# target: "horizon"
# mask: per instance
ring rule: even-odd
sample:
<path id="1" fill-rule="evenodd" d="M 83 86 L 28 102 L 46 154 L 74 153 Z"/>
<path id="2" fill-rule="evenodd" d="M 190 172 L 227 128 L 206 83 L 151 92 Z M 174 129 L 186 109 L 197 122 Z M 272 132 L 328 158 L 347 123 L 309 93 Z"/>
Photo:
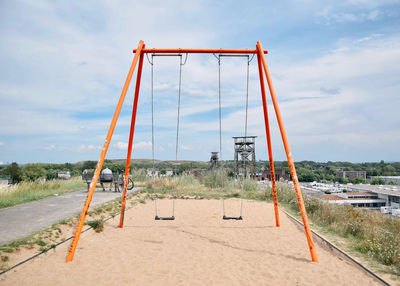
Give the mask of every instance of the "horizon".
<path id="1" fill-rule="evenodd" d="M 259 39 L 268 52 L 266 56 L 294 161 L 338 162 L 400 162 L 400 117 L 397 110 L 400 105 L 400 1 L 345 0 L 332 3 L 323 1 L 252 1 L 244 7 L 206 0 L 198 0 L 185 3 L 174 0 L 157 5 L 135 1 L 118 4 L 102 1 L 55 3 L 48 1 L 1 1 L 0 6 L 0 87 L 0 100 L 2 107 L 0 114 L 0 164 L 9 163 L 47 162 L 58 163 L 91 160 L 97 161 L 133 56 L 132 52 L 142 38 L 148 48 L 254 48 Z M 182 71 L 181 123 L 178 160 L 208 161 L 211 151 L 218 150 L 218 63 L 212 55 L 189 55 Z M 162 161 L 175 156 L 175 143 L 179 63 L 177 58 L 157 57 L 154 68 L 155 124 L 155 156 Z M 223 158 L 233 158 L 233 136 L 244 135 L 246 76 L 247 62 L 242 58 L 223 58 L 221 67 L 222 93 L 222 130 Z M 150 64 L 144 59 L 132 158 L 151 158 L 151 105 Z M 256 135 L 256 159 L 268 160 L 257 66 L 257 60 L 253 60 L 249 67 L 249 108 L 248 135 Z M 134 73 L 106 159 L 126 157 L 136 72 Z M 285 161 L 286 157 L 270 98 L 267 94 L 273 152 L 275 161 Z"/>
<path id="2" fill-rule="evenodd" d="M 297 160 L 299 161 L 294 161 L 294 163 L 305 162 L 309 161 L 310 162 L 325 164 L 330 163 L 343 163 L 360 164 L 379 163 L 382 161 L 384 161 L 384 164 L 391 164 L 400 163 L 400 161 L 387 161 L 382 160 L 376 161 L 354 162 L 348 161 L 323 161 L 303 160 Z M 79 160 L 81 161 L 69 162 L 63 162 L 59 163 L 53 162 L 29 162 L 25 163 L 15 162 L 8 162 L 1 165 L 0 166 L 4 166 L 9 165 L 13 163 L 17 163 L 20 167 L 21 166 L 28 164 L 65 164 L 67 163 L 72 164 L 76 164 L 88 161 L 95 161 L 97 162 L 99 160 Z M 172 159 L 168 160 L 169 159 L 165 160 L 156 159 L 155 157 L 155 161 L 164 162 L 169 161 L 196 162 L 204 162 L 206 163 L 210 161 L 208 159 L 207 161 L 201 160 L 188 160 L 180 159 L 176 160 Z M 126 158 L 119 158 L 115 159 L 107 159 L 105 160 L 118 161 L 126 161 Z M 152 159 L 144 158 L 131 158 L 131 160 L 145 160 L 152 161 Z M 274 160 L 274 164 L 275 163 L 287 162 L 287 160 Z M 268 159 L 259 159 L 255 160 L 258 162 L 262 161 L 264 162 L 268 162 Z M 234 159 L 225 159 L 221 161 L 234 161 Z"/>

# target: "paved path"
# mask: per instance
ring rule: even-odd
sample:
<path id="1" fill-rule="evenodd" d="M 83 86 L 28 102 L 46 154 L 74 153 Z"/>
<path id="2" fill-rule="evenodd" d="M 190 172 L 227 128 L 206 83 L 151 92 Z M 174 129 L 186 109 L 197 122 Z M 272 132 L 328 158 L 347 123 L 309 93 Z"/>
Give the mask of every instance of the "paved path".
<path id="1" fill-rule="evenodd" d="M 22 238 L 48 227 L 60 221 L 74 216 L 80 213 L 87 195 L 86 190 L 82 190 L 65 194 L 58 196 L 49 197 L 44 199 L 0 210 L 0 246 L 16 239 Z M 92 200 L 90 208 L 103 204 L 116 198 L 121 197 L 121 193 L 117 192 L 109 191 L 104 192 L 97 188 Z M 127 194 L 138 191 L 142 188 L 134 188 Z"/>

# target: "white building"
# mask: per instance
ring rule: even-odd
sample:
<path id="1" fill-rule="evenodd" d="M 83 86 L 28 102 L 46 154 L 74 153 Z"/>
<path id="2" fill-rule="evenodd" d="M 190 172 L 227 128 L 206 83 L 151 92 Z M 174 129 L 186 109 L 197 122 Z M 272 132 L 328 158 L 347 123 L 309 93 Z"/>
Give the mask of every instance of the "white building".
<path id="1" fill-rule="evenodd" d="M 368 192 L 347 192 L 345 193 L 340 193 L 332 195 L 324 195 L 324 199 L 328 201 L 328 203 L 341 204 L 346 204 L 351 205 L 354 207 L 358 207 L 372 209 L 379 209 L 382 207 L 386 206 L 386 200 L 379 198 L 377 194 L 372 193 Z"/>
<path id="2" fill-rule="evenodd" d="M 154 176 L 158 177 L 159 175 L 159 171 L 158 169 L 148 168 L 147 171 L 147 176 L 151 177 Z"/>
<path id="3" fill-rule="evenodd" d="M 381 199 L 385 200 L 387 206 L 397 209 L 400 208 L 400 186 L 384 185 L 365 185 L 361 184 L 359 185 L 354 185 L 350 188 L 354 191 L 357 191 L 370 192 L 375 194 Z"/>
<path id="4" fill-rule="evenodd" d="M 71 176 L 69 171 L 58 171 L 57 173 L 58 179 L 64 180 L 68 180 L 72 177 Z"/>
<path id="5" fill-rule="evenodd" d="M 0 177 L 0 189 L 3 188 L 7 188 L 11 182 L 11 179 L 7 177 Z"/>

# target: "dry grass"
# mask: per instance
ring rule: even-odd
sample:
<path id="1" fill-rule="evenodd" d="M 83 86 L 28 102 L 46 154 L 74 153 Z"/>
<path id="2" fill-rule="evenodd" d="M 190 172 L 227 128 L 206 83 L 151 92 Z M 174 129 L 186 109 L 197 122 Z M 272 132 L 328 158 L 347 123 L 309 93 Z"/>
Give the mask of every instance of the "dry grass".
<path id="1" fill-rule="evenodd" d="M 354 249 L 372 258 L 376 261 L 384 265 L 389 266 L 393 274 L 400 276 L 400 220 L 392 216 L 383 214 L 377 211 L 354 208 L 350 206 L 330 204 L 322 200 L 308 196 L 304 196 L 307 213 L 310 221 L 328 231 L 346 239 Z M 299 211 L 294 191 L 287 186 L 281 185 L 278 190 L 278 199 L 280 204 L 284 204 L 293 212 L 298 214 Z M 267 199 L 272 201 L 272 193 L 269 188 L 266 192 Z"/>
<path id="2" fill-rule="evenodd" d="M 87 186 L 80 177 L 75 177 L 68 180 L 55 180 L 43 182 L 35 181 L 37 182 L 22 182 L 18 184 L 12 186 L 6 189 L 0 190 L 0 208 L 4 208 L 12 206 L 19 204 L 41 199 L 49 196 L 58 195 L 69 192 L 85 189 Z"/>

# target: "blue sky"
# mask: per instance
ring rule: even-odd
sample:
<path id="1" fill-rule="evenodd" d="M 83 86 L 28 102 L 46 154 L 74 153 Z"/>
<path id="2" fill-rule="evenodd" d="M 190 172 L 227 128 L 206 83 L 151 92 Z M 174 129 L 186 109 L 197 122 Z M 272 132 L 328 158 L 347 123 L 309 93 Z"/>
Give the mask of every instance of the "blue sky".
<path id="1" fill-rule="evenodd" d="M 97 160 L 133 56 L 132 51 L 142 39 L 149 48 L 254 48 L 258 39 L 269 52 L 267 57 L 293 155 L 295 160 L 337 161 L 342 160 L 356 162 L 384 160 L 399 161 L 400 123 L 400 1 L 372 1 L 368 0 L 322 1 L 299 1 L 77 1 L 0 1 L 0 162 L 74 162 L 82 160 Z M 208 160 L 211 151 L 218 151 L 218 63 L 212 55 L 190 55 L 182 72 L 182 99 L 179 159 L 194 160 Z M 178 58 L 157 58 L 154 71 L 156 122 L 156 159 L 175 159 L 176 108 L 179 65 Z M 223 142 L 223 159 L 233 159 L 233 137 L 244 134 L 244 112 L 246 81 L 246 61 L 242 58 L 224 58 L 222 64 Z M 151 133 L 150 64 L 145 60 L 137 118 L 133 158 L 151 158 Z M 249 134 L 258 136 L 256 143 L 257 159 L 267 159 L 256 59 L 250 63 L 249 108 Z M 107 158 L 124 158 L 126 154 L 134 87 L 130 86 L 110 147 Z M 284 160 L 283 148 L 272 107 L 268 97 L 274 155 L 276 160 Z"/>

